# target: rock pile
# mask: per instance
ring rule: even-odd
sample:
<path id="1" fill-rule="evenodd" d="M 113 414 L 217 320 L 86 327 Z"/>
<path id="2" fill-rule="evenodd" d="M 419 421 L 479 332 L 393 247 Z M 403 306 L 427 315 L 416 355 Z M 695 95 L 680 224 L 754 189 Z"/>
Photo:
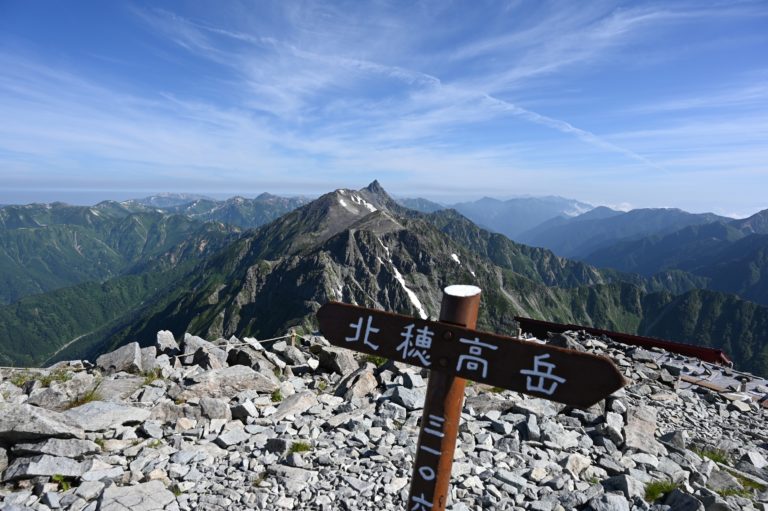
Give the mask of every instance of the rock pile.
<path id="1" fill-rule="evenodd" d="M 303 338 L 296 347 L 283 340 L 262 344 L 253 339 L 208 341 L 187 334 L 179 346 L 169 332 L 159 332 L 156 345 L 144 349 L 133 343 L 98 358 L 95 366 L 83 361 L 61 363 L 45 370 L 4 371 L 0 380 L 0 510 L 145 510 L 404 509 L 426 385 L 426 373 L 392 362 L 377 366 L 330 345 L 321 337 Z M 737 389 L 726 395 L 680 378 L 702 365 L 683 357 L 642 350 L 575 332 L 553 337 L 552 342 L 611 356 L 629 380 L 628 386 L 589 410 L 569 409 L 551 402 L 474 384 L 468 387 L 454 464 L 450 510 L 498 509 L 626 511 L 768 510 L 768 436 L 765 407 Z M 763 381 L 752 388 L 768 393 Z"/>

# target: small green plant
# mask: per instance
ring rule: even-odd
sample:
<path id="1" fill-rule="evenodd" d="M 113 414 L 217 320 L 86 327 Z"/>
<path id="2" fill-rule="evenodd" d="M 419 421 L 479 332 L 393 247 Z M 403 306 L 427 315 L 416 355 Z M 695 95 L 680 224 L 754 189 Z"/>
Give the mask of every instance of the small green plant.
<path id="1" fill-rule="evenodd" d="M 258 487 L 265 481 L 267 474 L 266 472 L 261 472 L 253 479 L 251 483 L 253 487 Z"/>
<path id="2" fill-rule="evenodd" d="M 51 477 L 52 482 L 57 483 L 61 491 L 68 491 L 71 487 L 71 485 L 62 474 L 56 474 Z"/>
<path id="3" fill-rule="evenodd" d="M 296 453 L 307 452 L 311 451 L 311 444 L 304 442 L 293 442 L 289 451 L 290 454 Z"/>
<path id="4" fill-rule="evenodd" d="M 63 368 L 58 368 L 46 374 L 33 372 L 26 370 L 14 373 L 9 380 L 13 384 L 18 387 L 22 387 L 29 382 L 38 381 L 44 387 L 49 387 L 54 382 L 64 382 L 70 380 L 73 376 Z"/>
<path id="5" fill-rule="evenodd" d="M 150 371 L 145 371 L 140 374 L 144 377 L 143 385 L 149 385 L 156 380 L 162 379 L 162 373 L 161 369 L 157 368 Z"/>
<path id="6" fill-rule="evenodd" d="M 694 448 L 693 451 L 700 456 L 710 459 L 715 462 L 730 465 L 730 458 L 727 452 L 723 450 L 719 449 L 702 449 Z"/>
<path id="7" fill-rule="evenodd" d="M 176 485 L 173 485 L 171 489 L 171 490 L 175 497 L 179 497 L 182 493 L 181 489 Z"/>
<path id="8" fill-rule="evenodd" d="M 99 446 L 102 451 L 106 449 L 105 448 L 106 443 L 104 438 L 100 437 L 93 440 L 93 442 Z"/>
<path id="9" fill-rule="evenodd" d="M 282 393 L 281 393 L 280 389 L 277 389 L 271 393 L 271 401 L 274 403 L 281 402 L 283 399 Z"/>
<path id="10" fill-rule="evenodd" d="M 74 399 L 68 404 L 67 408 L 74 408 L 93 401 L 98 401 L 102 399 L 101 394 L 97 391 L 100 385 L 100 381 L 95 387 L 88 391 L 84 394 Z"/>
<path id="11" fill-rule="evenodd" d="M 62 367 L 40 377 L 39 381 L 43 387 L 48 387 L 54 382 L 64 382 L 68 381 L 72 378 L 72 374 L 64 369 Z"/>
<path id="12" fill-rule="evenodd" d="M 157 439 L 150 441 L 147 445 L 147 447 L 155 449 L 160 447 L 164 444 L 158 439 Z"/>
<path id="13" fill-rule="evenodd" d="M 663 497 L 675 489 L 679 487 L 679 485 L 670 481 L 653 481 L 645 485 L 645 500 L 648 502 L 653 502 Z"/>
<path id="14" fill-rule="evenodd" d="M 493 393 L 501 393 L 507 390 L 501 387 L 494 386 L 489 390 Z"/>
<path id="15" fill-rule="evenodd" d="M 27 382 L 32 381 L 36 379 L 36 375 L 31 372 L 27 370 L 23 370 L 25 371 L 15 372 L 8 380 L 14 385 L 18 387 L 23 387 Z"/>
<path id="16" fill-rule="evenodd" d="M 740 497 L 749 498 L 752 494 L 751 490 L 743 489 L 727 488 L 725 489 L 717 490 L 717 492 L 721 497 L 726 498 L 730 496 L 736 496 Z"/>
<path id="17" fill-rule="evenodd" d="M 376 367 L 380 367 L 387 363 L 388 359 L 385 357 L 373 355 L 366 355 L 365 357 L 365 361 L 368 362 L 373 363 Z"/>
<path id="18" fill-rule="evenodd" d="M 323 392 L 328 388 L 328 383 L 324 380 L 320 380 L 317 384 L 317 389 Z"/>

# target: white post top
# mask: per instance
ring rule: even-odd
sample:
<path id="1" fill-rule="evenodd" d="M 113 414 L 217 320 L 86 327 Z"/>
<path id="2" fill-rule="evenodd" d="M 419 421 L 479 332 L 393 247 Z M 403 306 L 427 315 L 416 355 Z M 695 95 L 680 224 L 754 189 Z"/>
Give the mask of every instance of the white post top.
<path id="1" fill-rule="evenodd" d="M 451 296 L 458 297 L 469 297 L 477 295 L 481 293 L 481 289 L 479 287 L 471 285 L 451 285 L 444 288 L 444 293 Z"/>

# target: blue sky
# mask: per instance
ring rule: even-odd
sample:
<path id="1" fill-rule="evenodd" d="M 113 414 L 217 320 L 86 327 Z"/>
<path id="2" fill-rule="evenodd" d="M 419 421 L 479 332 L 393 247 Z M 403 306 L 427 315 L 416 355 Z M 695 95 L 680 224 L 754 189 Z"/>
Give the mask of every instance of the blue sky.
<path id="1" fill-rule="evenodd" d="M 392 194 L 455 201 L 484 196 L 561 195 L 594 203 L 628 207 L 671 207 L 743 216 L 768 207 L 768 2 L 731 1 L 621 2 L 471 1 L 227 2 L 137 2 L 1 0 L 0 17 L 0 203 L 133 197 L 161 191 L 254 195 L 264 191 L 285 194 L 318 194 L 339 187 L 358 188 L 377 178 Z"/>

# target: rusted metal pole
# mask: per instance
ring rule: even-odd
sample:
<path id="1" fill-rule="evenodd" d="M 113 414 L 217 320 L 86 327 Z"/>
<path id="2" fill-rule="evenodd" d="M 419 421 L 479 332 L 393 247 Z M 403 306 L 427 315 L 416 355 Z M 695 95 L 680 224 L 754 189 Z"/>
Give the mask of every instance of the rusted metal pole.
<path id="1" fill-rule="evenodd" d="M 440 367 L 446 367 L 449 362 L 443 359 L 433 361 L 429 377 L 409 496 L 406 509 L 413 511 L 427 510 L 434 511 L 443 511 L 447 504 L 451 471 L 465 389 L 466 380 L 440 372 Z M 444 289 L 439 321 L 475 329 L 479 308 L 481 289 L 474 286 L 449 286 Z M 434 342 L 459 342 L 447 333 L 446 338 L 435 339 Z"/>

